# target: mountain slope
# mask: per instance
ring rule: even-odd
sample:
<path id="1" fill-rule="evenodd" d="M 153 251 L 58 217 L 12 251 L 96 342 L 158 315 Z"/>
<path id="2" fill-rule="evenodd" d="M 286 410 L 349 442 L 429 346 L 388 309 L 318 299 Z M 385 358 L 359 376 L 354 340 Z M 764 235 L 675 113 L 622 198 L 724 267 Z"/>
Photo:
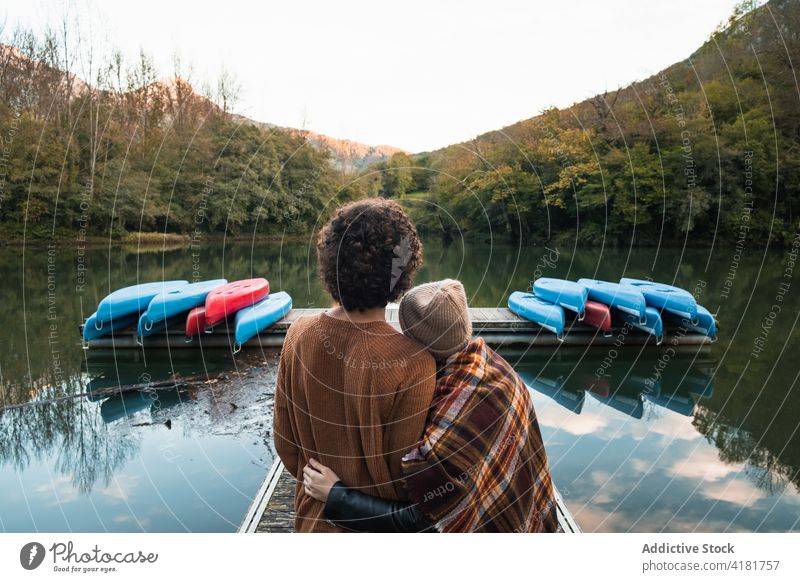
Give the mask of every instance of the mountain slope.
<path id="1" fill-rule="evenodd" d="M 537 240 L 566 239 L 594 243 L 695 244 L 738 243 L 743 235 L 749 242 L 786 244 L 795 237 L 800 200 L 800 162 L 797 143 L 800 136 L 800 93 L 792 64 L 800 63 L 800 1 L 773 0 L 758 8 L 751 4 L 738 10 L 724 29 L 716 31 L 693 55 L 652 77 L 561 110 L 555 109 L 463 143 L 414 156 L 409 172 L 412 185 L 401 192 L 393 190 L 397 180 L 385 180 L 380 191 L 389 196 L 418 191 L 408 202 L 421 228 L 436 231 L 506 232 L 514 236 Z"/>
<path id="2" fill-rule="evenodd" d="M 199 244 L 208 232 L 249 235 L 308 231 L 328 209 L 330 199 L 357 196 L 331 162 L 329 152 L 308 146 L 309 141 L 291 130 L 272 131 L 236 120 L 179 78 L 158 81 L 152 64 L 144 57 L 129 66 L 113 59 L 101 67 L 100 89 L 58 69 L 60 50 L 54 39 L 42 41 L 24 34 L 19 47 L 0 47 L 0 135 L 3 141 L 0 162 L 0 239 L 61 236 L 84 241 L 90 236 L 121 237 L 130 232 L 189 233 Z M 127 70 L 124 90 L 121 72 Z"/>
<path id="3" fill-rule="evenodd" d="M 305 139 L 319 150 L 330 153 L 334 166 L 338 169 L 345 172 L 353 172 L 361 170 L 374 163 L 389 159 L 396 153 L 404 153 L 402 149 L 387 145 L 381 145 L 373 146 L 346 139 L 336 138 L 302 129 L 279 126 L 270 123 L 257 121 L 245 116 L 233 114 L 235 120 L 271 130 L 277 129 L 289 132 Z"/>

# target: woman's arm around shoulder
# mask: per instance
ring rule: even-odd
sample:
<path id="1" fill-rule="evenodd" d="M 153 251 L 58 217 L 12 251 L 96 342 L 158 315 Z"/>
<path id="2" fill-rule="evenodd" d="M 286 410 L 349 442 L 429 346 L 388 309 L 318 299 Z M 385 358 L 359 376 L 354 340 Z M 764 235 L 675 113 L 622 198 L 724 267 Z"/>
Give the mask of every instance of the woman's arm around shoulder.
<path id="1" fill-rule="evenodd" d="M 365 494 L 346 486 L 331 469 L 311 458 L 303 471 L 303 484 L 306 494 L 325 504 L 324 517 L 335 526 L 352 531 L 382 533 L 412 533 L 433 531 L 433 525 L 412 503 L 389 500 Z"/>

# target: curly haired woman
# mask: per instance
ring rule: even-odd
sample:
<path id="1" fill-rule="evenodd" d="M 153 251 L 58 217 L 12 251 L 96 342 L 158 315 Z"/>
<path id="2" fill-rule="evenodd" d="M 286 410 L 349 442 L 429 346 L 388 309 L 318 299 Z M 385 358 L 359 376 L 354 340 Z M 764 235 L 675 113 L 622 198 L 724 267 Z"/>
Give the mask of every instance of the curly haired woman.
<path id="1" fill-rule="evenodd" d="M 413 284 L 413 275 L 422 263 L 422 246 L 413 224 L 398 203 L 383 199 L 366 199 L 340 207 L 318 235 L 317 248 L 318 269 L 323 286 L 338 305 L 318 315 L 301 317 L 290 326 L 280 358 L 275 399 L 274 435 L 276 450 L 290 473 L 297 478 L 311 457 L 320 460 L 358 490 L 387 499 L 404 500 L 406 495 L 401 485 L 401 457 L 420 439 L 435 386 L 435 360 L 422 345 L 396 331 L 385 319 L 385 305 L 399 299 Z M 323 517 L 324 504 L 305 493 L 299 478 L 295 496 L 296 532 L 341 531 Z"/>

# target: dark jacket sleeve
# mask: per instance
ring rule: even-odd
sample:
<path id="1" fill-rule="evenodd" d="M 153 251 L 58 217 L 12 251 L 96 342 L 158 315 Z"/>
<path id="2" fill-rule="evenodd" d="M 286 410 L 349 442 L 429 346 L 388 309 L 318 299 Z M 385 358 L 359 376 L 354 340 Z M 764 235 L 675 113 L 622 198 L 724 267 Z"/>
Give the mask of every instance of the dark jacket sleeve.
<path id="1" fill-rule="evenodd" d="M 347 487 L 339 480 L 331 489 L 326 502 L 324 512 L 325 518 L 335 526 L 352 531 L 360 532 L 397 533 L 434 532 L 433 525 L 413 504 L 408 502 L 392 501 L 362 493 Z"/>

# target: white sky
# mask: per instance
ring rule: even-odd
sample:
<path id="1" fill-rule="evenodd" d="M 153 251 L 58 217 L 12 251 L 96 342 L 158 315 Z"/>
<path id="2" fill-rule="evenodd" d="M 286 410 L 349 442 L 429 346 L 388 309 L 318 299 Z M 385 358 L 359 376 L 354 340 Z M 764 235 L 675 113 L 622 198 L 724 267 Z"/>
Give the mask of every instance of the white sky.
<path id="1" fill-rule="evenodd" d="M 194 66 L 194 80 L 214 79 L 223 66 L 234 73 L 243 90 L 236 111 L 257 120 L 296 127 L 371 144 L 389 144 L 415 152 L 445 146 L 535 115 L 547 106 L 563 106 L 644 77 L 690 55 L 731 12 L 737 0 L 666 0 L 456 1 L 357 2 L 338 0 L 319 2 L 289 0 L 250 2 L 240 0 L 180 2 L 161 0 L 68 1 L 87 29 L 90 22 L 94 38 L 117 47 L 132 58 L 142 46 L 155 60 L 163 77 L 171 74 L 173 53 Z M 64 1 L 4 0 L 0 10 L 8 27 L 20 22 L 38 29 L 59 19 Z"/>

